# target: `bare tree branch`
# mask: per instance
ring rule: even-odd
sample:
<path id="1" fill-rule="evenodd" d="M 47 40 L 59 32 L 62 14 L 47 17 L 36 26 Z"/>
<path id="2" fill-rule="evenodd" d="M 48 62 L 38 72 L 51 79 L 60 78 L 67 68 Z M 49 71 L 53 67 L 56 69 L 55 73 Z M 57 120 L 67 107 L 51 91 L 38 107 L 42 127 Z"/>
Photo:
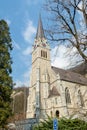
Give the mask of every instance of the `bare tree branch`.
<path id="1" fill-rule="evenodd" d="M 68 44 L 72 44 L 72 46 L 73 46 L 77 49 L 79 54 L 80 54 L 83 59 L 83 60 L 87 62 L 87 52 L 86 54 L 87 48 L 87 32 L 86 28 L 87 24 L 87 1 L 85 0 L 49 0 L 45 1 L 47 2 L 45 6 L 47 6 L 46 7 L 50 13 L 50 15 L 49 15 L 51 19 L 50 22 L 51 22 L 50 27 L 51 25 L 50 29 L 47 30 L 48 35 L 48 39 L 52 41 L 60 42 L 61 41 L 66 44 L 68 41 Z M 84 19 L 84 23 L 81 18 L 82 16 Z"/>

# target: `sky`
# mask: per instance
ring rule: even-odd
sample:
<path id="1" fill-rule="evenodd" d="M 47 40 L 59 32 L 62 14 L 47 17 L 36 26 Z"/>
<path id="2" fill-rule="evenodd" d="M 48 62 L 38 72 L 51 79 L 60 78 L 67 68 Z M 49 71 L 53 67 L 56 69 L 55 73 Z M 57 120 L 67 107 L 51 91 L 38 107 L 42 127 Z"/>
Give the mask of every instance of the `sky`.
<path id="1" fill-rule="evenodd" d="M 43 23 L 43 27 L 45 24 L 45 14 L 43 10 L 43 6 L 44 0 L 0 0 L 0 19 L 2 19 L 6 20 L 10 28 L 10 34 L 12 39 L 13 49 L 11 56 L 13 61 L 12 70 L 13 68 L 12 74 L 13 80 L 16 85 L 15 87 L 25 86 L 29 86 L 29 78 L 31 67 L 31 53 L 32 47 L 34 40 L 37 28 L 39 16 L 39 14 L 41 14 Z M 60 47 L 54 46 L 56 47 L 51 46 L 51 64 L 54 66 L 61 68 L 66 68 L 70 63 L 70 59 L 68 56 L 67 59 L 64 55 L 66 52 L 68 48 L 67 49 L 62 45 L 58 46 Z M 77 50 L 73 49 L 72 52 L 74 52 Z M 57 50 L 57 55 L 56 53 Z"/>

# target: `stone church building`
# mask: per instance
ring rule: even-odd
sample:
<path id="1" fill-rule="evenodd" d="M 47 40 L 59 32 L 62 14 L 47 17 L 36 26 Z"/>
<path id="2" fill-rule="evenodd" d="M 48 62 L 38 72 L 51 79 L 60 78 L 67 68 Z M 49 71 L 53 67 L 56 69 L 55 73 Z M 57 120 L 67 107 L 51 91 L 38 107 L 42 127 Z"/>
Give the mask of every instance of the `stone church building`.
<path id="1" fill-rule="evenodd" d="M 71 70 L 66 70 L 54 67 L 55 66 L 51 66 L 50 50 L 50 46 L 44 34 L 44 32 L 41 17 L 39 19 L 37 31 L 33 46 L 32 51 L 32 67 L 31 71 L 30 80 L 29 95 L 27 99 L 27 105 L 26 118 L 34 118 L 34 117 L 38 118 L 43 119 L 47 117 L 47 115 L 54 117 L 57 110 L 59 113 L 59 115 L 60 117 L 65 116 L 69 117 L 70 115 L 75 114 L 78 116 L 83 113 L 85 116 L 87 113 L 87 79 L 85 75 L 82 75 Z"/>

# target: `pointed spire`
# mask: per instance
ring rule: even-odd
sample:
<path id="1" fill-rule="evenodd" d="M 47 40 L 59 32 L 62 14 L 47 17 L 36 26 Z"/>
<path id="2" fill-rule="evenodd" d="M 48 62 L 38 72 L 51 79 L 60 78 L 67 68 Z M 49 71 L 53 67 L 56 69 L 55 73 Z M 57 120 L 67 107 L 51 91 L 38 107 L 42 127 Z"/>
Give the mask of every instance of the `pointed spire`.
<path id="1" fill-rule="evenodd" d="M 41 14 L 39 17 L 39 19 L 38 26 L 36 35 L 36 39 L 41 38 L 45 38 L 44 33 L 42 22 L 41 18 Z"/>

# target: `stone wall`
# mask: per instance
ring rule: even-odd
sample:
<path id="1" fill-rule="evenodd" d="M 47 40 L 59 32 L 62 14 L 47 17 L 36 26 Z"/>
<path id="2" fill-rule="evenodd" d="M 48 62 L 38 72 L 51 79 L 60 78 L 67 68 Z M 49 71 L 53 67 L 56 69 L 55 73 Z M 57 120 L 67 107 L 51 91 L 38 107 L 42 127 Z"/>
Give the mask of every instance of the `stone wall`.
<path id="1" fill-rule="evenodd" d="M 26 119 L 21 121 L 17 121 L 15 124 L 16 126 L 16 130 L 32 130 L 33 125 L 39 122 L 38 121 L 36 118 L 29 118 L 31 119 Z"/>
<path id="2" fill-rule="evenodd" d="M 13 99 L 11 104 L 12 110 L 12 111 L 14 114 L 14 119 L 15 121 L 25 119 L 26 117 L 27 102 L 27 98 L 29 93 L 29 88 L 27 87 L 19 87 L 14 89 L 13 88 L 12 99 Z"/>

